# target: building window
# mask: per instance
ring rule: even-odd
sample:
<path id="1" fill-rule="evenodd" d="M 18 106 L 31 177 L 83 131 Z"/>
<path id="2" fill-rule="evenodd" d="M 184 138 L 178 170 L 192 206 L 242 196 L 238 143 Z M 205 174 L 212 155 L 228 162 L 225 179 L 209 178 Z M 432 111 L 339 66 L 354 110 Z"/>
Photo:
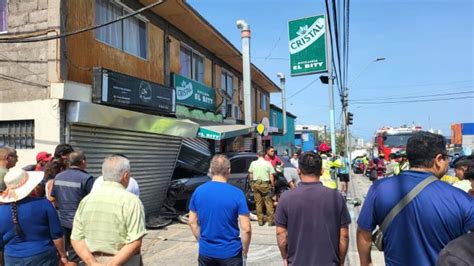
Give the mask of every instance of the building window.
<path id="1" fill-rule="evenodd" d="M 234 118 L 240 120 L 241 118 L 241 114 L 239 106 L 234 106 Z"/>
<path id="2" fill-rule="evenodd" d="M 223 117 L 227 117 L 227 106 L 228 100 L 226 98 L 222 98 L 221 111 L 221 113 Z"/>
<path id="3" fill-rule="evenodd" d="M 195 51 L 185 46 L 186 45 L 181 45 L 180 54 L 180 63 L 181 67 L 180 71 L 180 75 L 199 82 L 204 83 L 204 58 Z"/>
<path id="4" fill-rule="evenodd" d="M 0 0 L 0 34 L 2 33 L 6 33 L 8 30 L 8 1 L 6 0 Z"/>
<path id="5" fill-rule="evenodd" d="M 128 53 L 145 59 L 147 58 L 147 27 L 146 22 L 136 17 L 131 17 L 124 20 L 120 21 L 114 23 L 96 30 L 96 37 L 97 39 L 114 47 L 122 50 Z M 96 0 L 96 24 L 102 24 L 113 20 L 128 14 L 132 11 L 109 0 Z"/>
<path id="6" fill-rule="evenodd" d="M 223 93 L 223 97 L 227 99 L 226 103 L 226 107 L 227 111 L 226 112 L 227 116 L 231 117 L 234 115 L 233 108 L 233 97 L 234 93 L 233 82 L 234 77 L 231 73 L 223 69 L 221 73 L 221 92 Z M 235 116 L 233 117 L 236 118 Z"/>
<path id="7" fill-rule="evenodd" d="M 0 121 L 0 146 L 7 146 L 12 147 L 16 149 L 35 149 L 34 140 L 34 120 L 17 120 L 15 121 Z"/>
<path id="8" fill-rule="evenodd" d="M 260 92 L 259 95 L 260 93 L 260 109 L 263 110 L 267 110 L 267 97 L 264 93 Z"/>
<path id="9" fill-rule="evenodd" d="M 278 127 L 277 120 L 277 115 L 278 114 L 274 113 L 272 115 L 272 126 L 274 127 Z"/>

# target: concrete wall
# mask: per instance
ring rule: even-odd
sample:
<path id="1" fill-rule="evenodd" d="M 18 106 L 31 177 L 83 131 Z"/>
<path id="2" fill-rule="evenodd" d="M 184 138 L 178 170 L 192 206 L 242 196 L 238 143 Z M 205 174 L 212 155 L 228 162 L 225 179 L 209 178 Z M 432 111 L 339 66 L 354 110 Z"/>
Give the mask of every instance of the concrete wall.
<path id="1" fill-rule="evenodd" d="M 5 120 L 34 120 L 34 131 L 35 149 L 18 149 L 19 160 L 16 167 L 23 167 L 30 164 L 36 163 L 35 158 L 36 154 L 41 151 L 46 151 L 53 154 L 56 146 L 60 141 L 60 111 L 59 100 L 55 99 L 51 99 L 47 100 L 40 100 L 24 102 L 6 103 L 2 103 L 0 115 L 0 121 Z"/>
<path id="2" fill-rule="evenodd" d="M 59 61 L 59 53 L 55 53 L 60 44 L 59 39 L 54 41 L 18 44 L 0 44 L 0 102 L 6 102 L 19 101 L 48 98 L 48 88 L 49 82 L 57 82 L 60 76 Z M 8 3 L 8 35 L 21 34 L 25 37 L 35 35 L 42 37 L 59 33 L 60 11 L 60 0 L 10 0 Z M 50 32 L 47 33 L 48 28 Z"/>

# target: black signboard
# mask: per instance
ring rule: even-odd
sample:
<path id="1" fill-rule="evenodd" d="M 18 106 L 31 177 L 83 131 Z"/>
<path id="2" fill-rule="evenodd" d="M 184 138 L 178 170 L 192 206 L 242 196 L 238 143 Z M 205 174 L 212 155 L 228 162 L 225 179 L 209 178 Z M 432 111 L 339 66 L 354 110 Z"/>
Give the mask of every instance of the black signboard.
<path id="1" fill-rule="evenodd" d="M 142 111 L 160 114 L 175 114 L 176 109 L 175 92 L 174 88 L 169 87 L 148 81 L 102 68 L 94 68 L 93 102 L 138 111 Z"/>

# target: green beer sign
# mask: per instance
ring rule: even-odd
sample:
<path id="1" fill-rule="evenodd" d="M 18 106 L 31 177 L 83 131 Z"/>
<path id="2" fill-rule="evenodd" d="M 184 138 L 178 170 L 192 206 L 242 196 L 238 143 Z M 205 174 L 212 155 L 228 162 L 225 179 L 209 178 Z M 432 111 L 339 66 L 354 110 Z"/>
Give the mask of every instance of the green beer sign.
<path id="1" fill-rule="evenodd" d="M 176 99 L 177 104 L 179 104 L 197 108 L 214 112 L 215 110 L 215 90 L 195 81 L 179 75 L 173 73 L 173 84 L 176 89 Z"/>
<path id="2" fill-rule="evenodd" d="M 326 23 L 324 15 L 320 15 L 291 21 L 289 21 L 289 40 L 290 62 L 290 70 L 291 76 L 309 74 L 327 71 L 326 56 Z"/>

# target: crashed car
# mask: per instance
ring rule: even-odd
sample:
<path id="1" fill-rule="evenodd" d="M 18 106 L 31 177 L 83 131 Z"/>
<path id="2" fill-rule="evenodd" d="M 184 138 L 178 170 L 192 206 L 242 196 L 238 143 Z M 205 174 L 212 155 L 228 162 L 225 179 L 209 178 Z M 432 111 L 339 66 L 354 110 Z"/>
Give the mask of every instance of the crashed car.
<path id="1" fill-rule="evenodd" d="M 182 212 L 188 211 L 189 202 L 193 193 L 197 187 L 211 180 L 211 179 L 207 173 L 211 157 L 210 156 L 191 164 L 179 163 L 175 169 L 172 180 L 169 187 L 167 198 L 167 204 Z M 246 196 L 249 204 L 253 204 L 253 198 L 251 194 L 250 187 L 248 180 L 248 170 L 251 162 L 258 159 L 256 153 L 244 152 L 239 152 L 235 153 L 224 153 L 229 158 L 231 165 L 231 174 L 229 178 L 228 183 L 242 190 Z"/>

